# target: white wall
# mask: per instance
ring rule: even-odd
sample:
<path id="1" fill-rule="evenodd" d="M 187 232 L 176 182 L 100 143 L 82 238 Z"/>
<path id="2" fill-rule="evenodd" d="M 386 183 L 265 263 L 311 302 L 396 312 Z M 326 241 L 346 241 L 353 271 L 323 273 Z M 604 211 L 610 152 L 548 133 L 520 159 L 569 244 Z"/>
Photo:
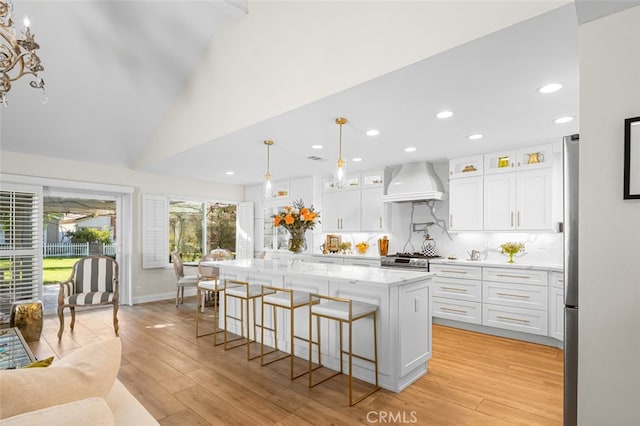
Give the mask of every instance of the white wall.
<path id="1" fill-rule="evenodd" d="M 107 166 L 96 164 L 22 154 L 0 150 L 0 169 L 1 173 L 108 184 L 129 186 L 134 188 L 133 201 L 133 252 L 131 256 L 132 262 L 132 291 L 134 302 L 153 300 L 169 297 L 175 293 L 176 283 L 173 269 L 142 269 L 141 242 L 141 193 L 148 193 L 190 197 L 197 199 L 229 201 L 242 201 L 245 189 L 239 185 L 216 184 L 207 182 L 148 173 L 139 172 L 128 168 Z M 141 291 L 136 291 L 139 286 Z"/>
<path id="2" fill-rule="evenodd" d="M 640 200 L 623 201 L 623 119 L 640 115 L 640 58 L 638 47 L 640 36 L 640 6 L 582 25 L 579 30 L 580 56 L 580 221 L 579 235 L 580 265 L 579 362 L 578 420 L 580 425 L 636 425 L 640 423 L 640 288 Z"/>

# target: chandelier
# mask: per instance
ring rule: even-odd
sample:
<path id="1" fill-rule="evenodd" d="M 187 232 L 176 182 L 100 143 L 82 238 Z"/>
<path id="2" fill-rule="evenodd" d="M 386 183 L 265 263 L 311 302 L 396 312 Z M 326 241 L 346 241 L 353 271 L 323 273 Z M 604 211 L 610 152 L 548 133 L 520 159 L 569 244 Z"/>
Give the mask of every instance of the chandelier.
<path id="1" fill-rule="evenodd" d="M 30 22 L 26 15 L 23 21 L 25 27 L 22 33 L 24 38 L 20 39 L 16 38 L 16 32 L 12 16 L 13 10 L 13 3 L 9 0 L 0 0 L 0 35 L 2 38 L 0 48 L 0 103 L 7 105 L 7 94 L 11 88 L 12 82 L 17 80 L 26 75 L 31 75 L 36 78 L 29 83 L 31 87 L 44 90 L 44 82 L 39 73 L 44 70 L 36 51 L 40 46 L 35 41 L 34 35 L 30 32 Z M 46 95 L 44 101 L 46 104 Z"/>

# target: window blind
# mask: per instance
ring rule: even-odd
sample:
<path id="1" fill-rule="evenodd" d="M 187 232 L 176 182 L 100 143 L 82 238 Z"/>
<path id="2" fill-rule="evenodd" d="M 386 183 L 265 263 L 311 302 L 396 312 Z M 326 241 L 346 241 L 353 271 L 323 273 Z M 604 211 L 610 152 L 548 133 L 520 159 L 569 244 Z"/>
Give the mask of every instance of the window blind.
<path id="1" fill-rule="evenodd" d="M 142 265 L 143 269 L 158 268 L 164 268 L 169 264 L 168 231 L 168 200 L 166 196 L 150 194 L 142 194 Z"/>
<path id="2" fill-rule="evenodd" d="M 0 190 L 0 312 L 4 315 L 10 313 L 12 304 L 16 302 L 41 300 L 41 252 L 42 248 L 41 239 L 42 216 L 41 211 L 41 189 L 35 186 L 32 190 L 3 184 Z"/>
<path id="3" fill-rule="evenodd" d="M 254 207 L 252 202 L 240 202 L 237 207 L 236 222 L 236 259 L 250 259 L 254 257 Z"/>

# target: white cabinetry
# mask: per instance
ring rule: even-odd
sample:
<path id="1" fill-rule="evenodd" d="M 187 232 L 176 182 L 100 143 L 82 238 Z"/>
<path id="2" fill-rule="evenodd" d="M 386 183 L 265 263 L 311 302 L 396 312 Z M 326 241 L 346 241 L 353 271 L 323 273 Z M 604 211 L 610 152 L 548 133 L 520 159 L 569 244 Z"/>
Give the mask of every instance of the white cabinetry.
<path id="1" fill-rule="evenodd" d="M 382 200 L 384 184 L 382 171 L 374 171 L 347 179 L 347 185 L 341 189 L 336 189 L 331 180 L 325 180 L 322 211 L 322 220 L 323 232 L 378 232 L 384 230 L 385 224 L 385 208 Z"/>
<path id="2" fill-rule="evenodd" d="M 553 171 L 549 167 L 536 170 L 531 170 L 489 175 L 484 177 L 484 230 L 552 230 L 552 185 Z"/>
<path id="3" fill-rule="evenodd" d="M 433 315 L 437 317 L 446 318 L 453 320 L 477 324 L 481 324 L 482 298 L 481 268 L 476 266 L 438 265 L 431 265 L 430 271 L 437 274 L 433 281 L 432 299 L 433 303 Z"/>
<path id="4" fill-rule="evenodd" d="M 558 272 L 550 272 L 549 306 L 549 336 L 560 340 L 564 340 L 564 278 L 562 273 Z"/>
<path id="5" fill-rule="evenodd" d="M 449 207 L 450 211 L 449 224 L 449 229 L 453 231 L 466 231 L 481 230 L 483 225 L 483 176 L 469 177 L 455 179 L 450 179 Z"/>
<path id="6" fill-rule="evenodd" d="M 356 232 L 360 230 L 361 209 L 360 208 L 360 191 L 346 190 L 335 190 L 324 193 L 323 213 L 322 223 L 324 232 Z"/>
<path id="7" fill-rule="evenodd" d="M 484 325 L 546 336 L 548 331 L 547 307 L 548 303 L 548 271 L 507 268 L 495 268 L 485 267 L 483 271 L 483 303 L 482 324 Z"/>

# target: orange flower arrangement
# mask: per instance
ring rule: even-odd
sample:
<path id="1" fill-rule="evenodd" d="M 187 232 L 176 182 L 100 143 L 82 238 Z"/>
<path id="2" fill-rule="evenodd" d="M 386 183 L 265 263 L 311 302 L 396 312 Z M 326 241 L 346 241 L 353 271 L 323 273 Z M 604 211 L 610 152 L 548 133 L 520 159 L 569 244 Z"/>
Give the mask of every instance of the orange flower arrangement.
<path id="1" fill-rule="evenodd" d="M 286 206 L 279 212 L 273 216 L 273 223 L 275 227 L 283 227 L 288 230 L 291 235 L 289 246 L 289 250 L 297 252 L 303 249 L 304 239 L 304 233 L 309 229 L 314 229 L 316 223 L 319 223 L 319 213 L 315 212 L 313 205 L 305 208 L 303 200 L 294 201 L 291 206 Z"/>

